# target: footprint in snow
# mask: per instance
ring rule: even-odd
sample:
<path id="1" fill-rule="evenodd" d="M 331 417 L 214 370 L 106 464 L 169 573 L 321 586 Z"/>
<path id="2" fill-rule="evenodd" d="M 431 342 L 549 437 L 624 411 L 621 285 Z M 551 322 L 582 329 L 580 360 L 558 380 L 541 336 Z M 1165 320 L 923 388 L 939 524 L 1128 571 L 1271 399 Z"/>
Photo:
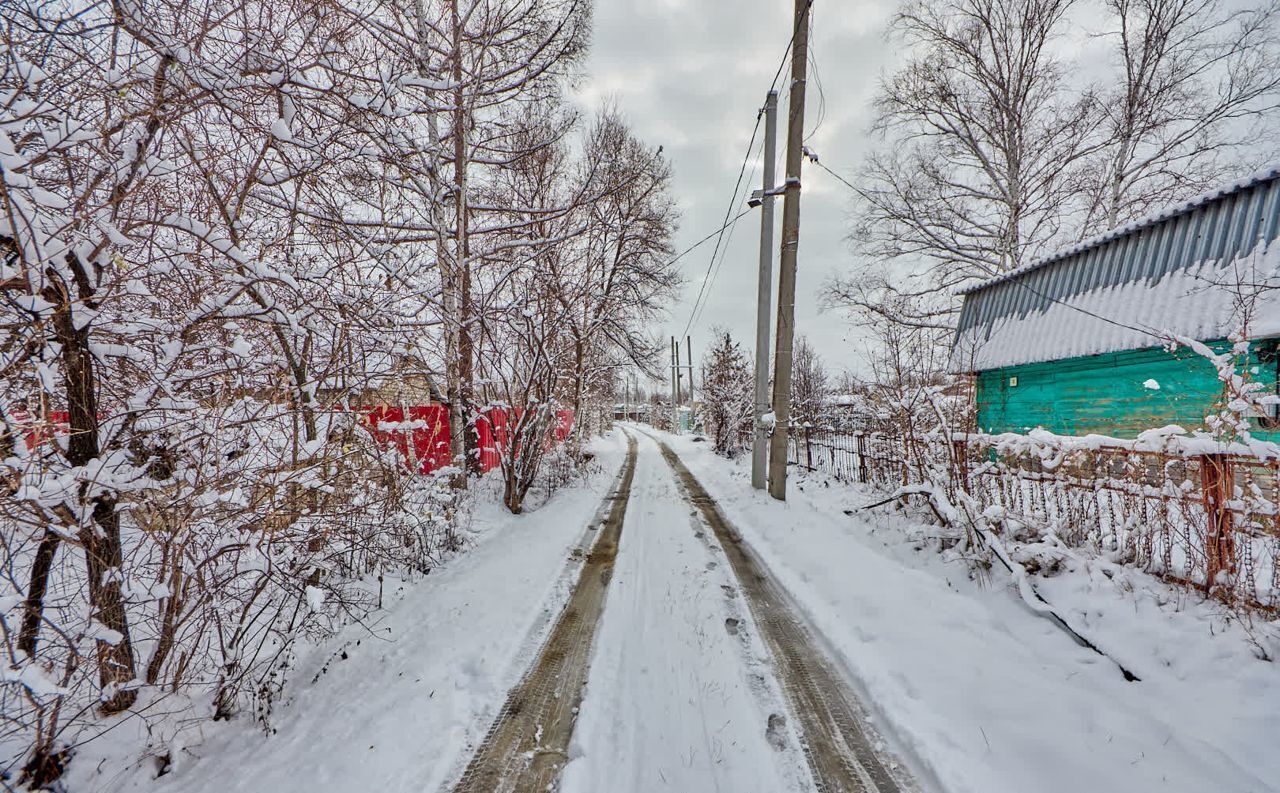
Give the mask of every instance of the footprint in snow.
<path id="1" fill-rule="evenodd" d="M 777 751 L 781 751 L 785 750 L 787 746 L 786 733 L 786 717 L 778 713 L 772 713 L 768 718 L 766 732 L 766 738 L 770 745 Z"/>

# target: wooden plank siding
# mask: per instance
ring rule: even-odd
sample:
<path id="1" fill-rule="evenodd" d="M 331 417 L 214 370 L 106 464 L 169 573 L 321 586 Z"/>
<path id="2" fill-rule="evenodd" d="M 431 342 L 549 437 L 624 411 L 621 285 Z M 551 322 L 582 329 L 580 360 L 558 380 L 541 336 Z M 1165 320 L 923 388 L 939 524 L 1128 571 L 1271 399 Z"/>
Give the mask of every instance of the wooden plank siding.
<path id="1" fill-rule="evenodd" d="M 992 433 L 1009 432 L 1023 433 L 1039 427 L 1061 435 L 1101 434 L 1130 439 L 1145 430 L 1177 423 L 1188 430 L 1203 428 L 1204 417 L 1222 406 L 1222 387 L 1211 364 L 1202 357 L 1182 347 L 1173 352 L 1157 347 L 1013 366 L 979 372 L 975 381 L 979 430 Z M 1276 340 L 1270 339 L 1253 345 L 1249 367 L 1252 378 L 1268 384 L 1269 393 L 1275 393 L 1277 381 Z M 1255 437 L 1280 442 L 1280 431 L 1255 428 Z M 1229 348 L 1228 341 L 1220 340 L 1209 343 L 1217 352 Z M 1158 382 L 1159 390 L 1143 386 L 1149 379 Z"/>

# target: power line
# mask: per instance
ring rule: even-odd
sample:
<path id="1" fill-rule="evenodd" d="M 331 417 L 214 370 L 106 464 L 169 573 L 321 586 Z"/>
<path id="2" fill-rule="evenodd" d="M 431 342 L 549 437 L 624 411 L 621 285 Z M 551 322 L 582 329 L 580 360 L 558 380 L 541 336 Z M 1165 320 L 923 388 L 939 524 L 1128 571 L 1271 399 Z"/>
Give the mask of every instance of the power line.
<path id="1" fill-rule="evenodd" d="M 728 254 L 736 226 L 736 220 L 730 222 L 723 244 L 720 248 L 720 254 L 719 261 L 714 266 L 709 283 L 714 284 Z M 703 300 L 700 307 L 696 307 L 696 311 L 691 324 L 699 322 L 702 314 L 711 297 L 708 290 L 707 299 Z M 752 184 L 755 178 L 757 163 L 753 157 L 753 165 L 746 183 L 748 187 Z M 761 145 L 760 155 L 763 156 L 763 141 Z M 686 327 L 686 336 L 689 327 Z M 735 195 L 735 204 L 737 199 Z"/>
<path id="2" fill-rule="evenodd" d="M 728 220 L 733 208 L 738 202 L 738 197 L 747 163 L 750 159 L 764 111 L 763 107 L 757 111 L 756 121 L 735 185 L 732 197 L 725 214 L 726 219 L 720 228 L 721 238 L 725 229 L 731 227 L 736 219 Z M 682 336 L 687 336 L 700 310 L 704 295 L 708 295 L 708 286 L 713 282 L 718 269 L 716 265 L 716 258 L 721 246 L 721 239 L 717 239 L 716 245 L 685 327 Z M 769 90 L 774 91 L 785 66 L 799 30 L 799 21 L 807 16 L 801 16 L 797 20 L 772 81 Z M 805 11 L 807 12 L 813 4 L 813 0 L 806 0 Z"/>
<path id="3" fill-rule="evenodd" d="M 713 270 L 723 237 L 724 230 L 733 223 L 729 218 L 738 202 L 738 196 L 746 170 L 747 165 L 751 158 L 763 113 L 763 107 L 758 113 L 748 146 L 743 159 L 731 199 L 726 209 L 724 221 L 718 232 L 719 235 L 700 288 L 681 336 L 687 336 L 704 295 L 712 279 Z"/>
<path id="4" fill-rule="evenodd" d="M 723 225 L 719 228 L 711 232 L 701 239 L 688 247 L 671 259 L 666 262 L 666 265 L 673 265 L 685 256 L 723 232 L 723 230 L 734 223 L 742 217 L 751 212 L 751 209 L 746 209 L 730 219 Z"/>
<path id="5" fill-rule="evenodd" d="M 812 164 L 817 166 L 841 182 L 848 187 L 854 192 L 861 196 L 862 192 L 855 186 L 847 180 L 821 162 L 818 156 L 812 152 L 806 151 L 806 156 Z"/>
<path id="6" fill-rule="evenodd" d="M 798 24 L 793 27 L 792 33 L 785 50 L 781 61 L 775 74 L 770 86 L 770 90 L 776 88 L 778 80 L 783 72 L 796 37 L 799 31 Z M 805 12 L 809 11 L 813 3 L 813 0 L 808 0 L 805 7 Z M 802 14 L 797 20 L 806 18 Z"/>
<path id="7" fill-rule="evenodd" d="M 811 45 L 807 56 L 810 64 L 812 77 L 818 93 L 818 101 L 817 118 L 813 128 L 804 138 L 806 142 L 815 136 L 824 123 L 827 113 L 825 93 L 814 50 Z M 811 13 L 811 25 L 813 15 Z"/>
<path id="8" fill-rule="evenodd" d="M 1041 298 L 1081 313 L 1114 326 L 1141 333 L 1158 337 L 1160 333 L 1151 328 L 1140 328 L 1069 303 L 1044 293 L 1030 286 L 1020 279 L 1011 279 L 1009 281 Z M 855 193 L 861 196 L 863 192 L 847 180 L 821 162 L 811 151 L 805 154 L 810 162 L 834 177 Z M 970 261 L 974 266 L 986 273 L 989 277 L 996 278 L 1006 275 L 995 270 L 985 263 L 976 261 Z"/>

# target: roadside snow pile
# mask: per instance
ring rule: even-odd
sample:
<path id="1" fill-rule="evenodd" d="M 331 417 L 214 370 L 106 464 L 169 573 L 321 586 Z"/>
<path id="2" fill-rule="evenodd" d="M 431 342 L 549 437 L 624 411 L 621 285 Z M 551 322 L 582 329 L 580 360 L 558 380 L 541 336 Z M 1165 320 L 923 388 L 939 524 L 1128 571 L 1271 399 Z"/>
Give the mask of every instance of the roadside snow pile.
<path id="1" fill-rule="evenodd" d="M 502 507 L 496 481 L 481 480 L 473 514 L 467 550 L 414 581 L 387 578 L 371 586 L 385 590 L 384 608 L 350 625 L 319 646 L 301 647 L 266 736 L 250 715 L 227 722 L 198 721 L 170 734 L 147 734 L 138 718 L 122 721 L 113 732 L 83 747 L 65 782 L 67 790 L 103 793 L 130 790 L 193 793 L 232 791 L 322 791 L 337 793 L 377 790 L 436 790 L 451 777 L 537 649 L 572 584 L 571 548 L 581 540 L 600 500 L 611 485 L 626 446 L 619 433 L 593 443 L 598 465 L 581 486 L 564 488 L 538 510 L 514 517 Z M 308 593 L 304 607 L 323 607 L 322 593 Z M 137 754 L 138 745 L 149 746 L 142 757 Z"/>
<path id="2" fill-rule="evenodd" d="M 701 446 L 673 438 L 683 458 L 831 644 L 894 748 L 911 762 L 926 788 L 955 793 L 1121 791 L 1274 791 L 1280 768 L 1273 737 L 1280 733 L 1280 669 L 1258 656 L 1280 657 L 1280 625 L 1255 617 L 1252 624 L 1193 592 L 1169 587 L 1148 575 L 1107 562 L 1064 555 L 1053 577 L 1031 576 L 1037 589 L 1079 632 L 1142 678 L 1128 683 L 1112 661 L 1075 643 L 1063 630 L 1028 607 L 1002 568 L 976 581 L 967 562 L 935 553 L 937 529 L 896 516 L 856 510 L 884 495 L 812 476 L 793 478 L 785 504 L 750 489 L 748 467 L 711 455 Z"/>

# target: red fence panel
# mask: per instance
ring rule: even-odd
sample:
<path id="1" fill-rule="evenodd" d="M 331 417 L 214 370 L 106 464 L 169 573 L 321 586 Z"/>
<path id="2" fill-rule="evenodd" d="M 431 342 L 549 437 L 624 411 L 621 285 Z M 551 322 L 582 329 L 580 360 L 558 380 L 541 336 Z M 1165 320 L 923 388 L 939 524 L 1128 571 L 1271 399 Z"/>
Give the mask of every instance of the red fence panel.
<path id="1" fill-rule="evenodd" d="M 501 463 L 501 456 L 507 443 L 507 416 L 505 410 L 498 408 L 492 408 L 476 418 L 475 426 L 477 434 L 477 446 L 479 450 L 479 464 L 482 471 L 487 472 L 499 467 Z"/>
<path id="2" fill-rule="evenodd" d="M 387 447 L 394 446 L 401 454 L 410 470 L 426 475 L 451 463 L 449 452 L 450 428 L 447 408 L 441 405 L 408 406 L 407 411 L 404 407 L 382 405 L 363 408 L 366 413 L 365 424 L 377 441 Z M 476 434 L 480 470 L 487 472 L 499 467 L 509 439 L 509 424 L 513 416 L 517 419 L 524 411 L 516 408 L 510 415 L 505 408 L 491 408 L 478 416 L 474 424 Z M 556 421 L 547 440 L 548 447 L 567 440 L 572 432 L 575 416 L 573 409 L 556 411 Z"/>
<path id="3" fill-rule="evenodd" d="M 573 430 L 575 415 L 573 409 L 563 409 L 556 412 L 557 420 L 557 424 L 554 431 L 554 435 L 557 442 L 562 442 L 568 439 Z"/>
<path id="4" fill-rule="evenodd" d="M 447 409 L 440 405 L 424 405 L 404 407 L 381 405 L 366 408 L 366 426 L 377 441 L 385 447 L 394 447 L 399 451 L 408 469 L 426 475 L 450 463 L 449 444 L 450 435 Z"/>

